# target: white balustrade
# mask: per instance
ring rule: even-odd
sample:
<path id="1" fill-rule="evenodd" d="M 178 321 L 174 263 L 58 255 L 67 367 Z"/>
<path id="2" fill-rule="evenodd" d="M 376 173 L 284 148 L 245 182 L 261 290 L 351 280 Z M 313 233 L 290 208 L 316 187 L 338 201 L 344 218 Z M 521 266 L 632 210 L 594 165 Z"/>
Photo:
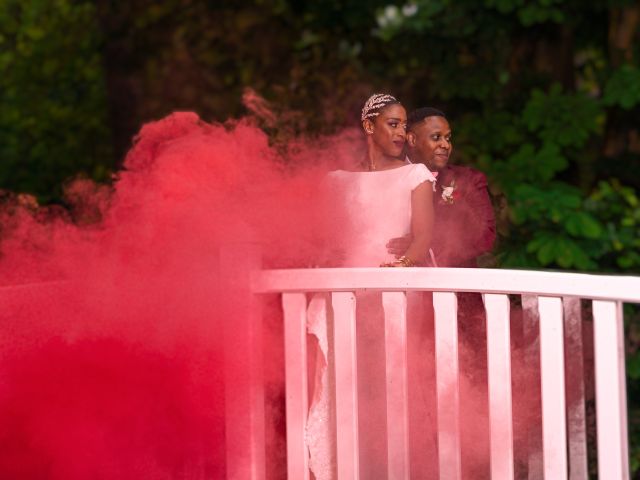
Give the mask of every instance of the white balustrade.
<path id="1" fill-rule="evenodd" d="M 538 297 L 540 321 L 540 358 L 543 437 L 543 451 L 544 477 L 562 480 L 567 478 L 568 470 L 566 451 L 566 415 L 564 365 L 563 313 L 561 297 Z"/>
<path id="2" fill-rule="evenodd" d="M 306 478 L 306 453 L 300 444 L 306 404 L 306 375 L 299 358 L 305 359 L 303 292 L 331 292 L 334 314 L 338 476 L 340 480 L 358 478 L 358 441 L 358 417 L 355 311 L 357 307 L 354 292 L 360 290 L 383 292 L 387 373 L 387 411 L 388 479 L 409 479 L 409 429 L 422 427 L 408 424 L 406 298 L 404 292 L 434 291 L 436 380 L 438 407 L 439 472 L 441 479 L 461 479 L 461 450 L 457 307 L 455 292 L 477 292 L 483 294 L 487 321 L 487 343 L 491 477 L 498 480 L 515 479 L 510 313 L 509 294 L 521 295 L 526 345 L 524 359 L 540 358 L 541 427 L 542 443 L 537 445 L 535 427 L 528 438 L 529 478 L 564 479 L 587 479 L 587 454 L 581 298 L 593 300 L 599 478 L 629 479 L 623 338 L 621 302 L 640 303 L 640 278 L 551 272 L 469 269 L 344 269 L 273 270 L 254 273 L 252 286 L 255 293 L 283 293 L 287 349 L 287 383 L 288 433 L 290 478 Z M 538 329 L 539 337 L 531 337 L 532 329 Z M 291 399 L 290 390 L 299 398 Z"/>
<path id="3" fill-rule="evenodd" d="M 409 480 L 409 423 L 407 337 L 407 302 L 406 295 L 402 292 L 382 292 L 382 299 L 385 318 L 386 391 L 387 415 L 388 478 L 403 480 Z"/>
<path id="4" fill-rule="evenodd" d="M 358 421 L 357 359 L 356 350 L 356 308 L 355 295 L 350 292 L 337 292 L 332 294 L 332 303 L 334 314 L 335 370 L 336 398 L 337 464 L 338 478 L 348 480 L 359 478 Z"/>
<path id="5" fill-rule="evenodd" d="M 225 393 L 227 476 L 234 479 L 263 480 L 266 476 L 264 392 L 262 366 L 260 294 L 281 293 L 284 316 L 287 458 L 288 478 L 305 480 L 310 477 L 305 432 L 309 406 L 307 363 L 307 295 L 325 292 L 326 307 L 332 311 L 333 357 L 328 361 L 335 387 L 336 472 L 340 480 L 360 478 L 359 443 L 368 440 L 359 437 L 358 412 L 358 373 L 356 341 L 356 291 L 383 292 L 386 357 L 388 479 L 410 479 L 410 429 L 427 427 L 408 423 L 407 292 L 433 292 L 435 319 L 435 349 L 440 479 L 461 479 L 461 442 L 458 343 L 456 292 L 481 292 L 486 311 L 491 477 L 496 480 L 515 479 L 515 458 L 520 458 L 514 448 L 513 406 L 510 317 L 512 307 L 507 295 L 519 295 L 522 299 L 526 362 L 539 356 L 541 400 L 541 445 L 537 445 L 535 428 L 529 434 L 527 467 L 529 478 L 584 480 L 588 477 L 587 465 L 586 384 L 592 381 L 585 376 L 581 299 L 591 301 L 593 313 L 593 334 L 599 479 L 629 480 L 627 421 L 622 303 L 640 303 L 640 278 L 553 272 L 473 269 L 374 268 L 342 269 L 256 270 L 257 254 L 236 255 L 230 250 L 221 254 L 221 266 L 241 270 L 233 281 L 226 301 L 238 315 L 224 329 L 225 363 L 235 367 L 227 373 Z M 54 284 L 0 288 L 0 304 L 14 307 L 32 289 Z M 539 329 L 539 338 L 526 337 L 534 329 Z"/>
<path id="6" fill-rule="evenodd" d="M 433 296 L 434 311 L 435 315 L 434 326 L 436 357 L 436 383 L 438 403 L 437 410 L 439 469 L 441 478 L 456 480 L 461 479 L 460 410 L 458 339 L 457 306 L 457 298 L 453 292 L 436 292 Z"/>
<path id="7" fill-rule="evenodd" d="M 284 293 L 282 299 L 284 318 L 286 405 L 287 457 L 288 461 L 287 466 L 288 478 L 295 478 L 303 480 L 309 480 L 309 473 L 308 452 L 305 439 L 305 429 L 309 405 L 308 399 L 307 354 L 306 312 L 307 306 L 306 295 L 302 293 Z"/>
<path id="8" fill-rule="evenodd" d="M 596 396 L 596 410 L 598 445 L 598 464 L 599 478 L 629 480 L 627 420 L 623 331 L 623 323 L 621 303 L 616 301 L 593 301 Z"/>
<path id="9" fill-rule="evenodd" d="M 584 348 L 583 342 L 582 313 L 580 298 L 570 297 L 563 298 L 565 339 L 565 356 L 567 419 L 567 426 L 570 480 L 587 480 L 589 476 L 588 471 L 587 444 L 587 425 L 585 401 L 584 360 L 583 356 Z"/>
<path id="10" fill-rule="evenodd" d="M 487 348 L 488 360 L 487 364 L 488 376 L 491 459 L 491 478 L 509 480 L 514 478 L 514 459 L 512 408 L 511 373 L 510 322 L 509 300 L 506 294 L 485 294 L 484 299 L 487 318 Z"/>
<path id="11" fill-rule="evenodd" d="M 262 343 L 262 319 L 259 299 L 251 293 L 249 280 L 251 272 L 259 265 L 260 253 L 258 249 L 246 248 L 245 250 L 230 248 L 220 251 L 220 263 L 222 271 L 235 271 L 234 275 L 227 280 L 228 290 L 224 300 L 226 304 L 226 310 L 234 312 L 234 322 L 224 322 L 224 364 L 231 367 L 225 369 L 225 423 L 227 476 L 236 480 L 264 480 L 266 476 L 264 388 Z"/>
<path id="12" fill-rule="evenodd" d="M 522 340 L 524 344 L 522 364 L 527 366 L 529 374 L 521 378 L 521 384 L 522 392 L 515 392 L 519 396 L 518 400 L 523 402 L 530 411 L 529 415 L 541 416 L 540 353 L 540 326 L 538 304 L 538 297 L 534 295 L 521 295 L 522 310 Z M 538 480 L 544 477 L 542 433 L 542 424 L 537 422 L 527 425 L 526 433 L 526 447 L 528 480 Z"/>
<path id="13" fill-rule="evenodd" d="M 300 442 L 304 413 L 306 377 L 298 358 L 306 356 L 302 339 L 304 319 L 301 294 L 308 292 L 331 292 L 334 314 L 338 476 L 340 480 L 358 478 L 358 444 L 358 417 L 355 311 L 357 307 L 354 292 L 362 290 L 383 292 L 385 316 L 385 340 L 387 368 L 387 414 L 388 478 L 409 479 L 409 429 L 423 427 L 408 424 L 407 384 L 406 291 L 434 291 L 436 382 L 438 409 L 439 474 L 441 479 L 461 479 L 461 450 L 457 307 L 455 292 L 477 292 L 483 294 L 487 319 L 487 343 L 491 477 L 499 480 L 515 478 L 511 344 L 509 295 L 521 295 L 525 341 L 524 362 L 540 358 L 541 426 L 532 427 L 527 446 L 529 478 L 568 479 L 575 480 L 588 478 L 581 298 L 593 301 L 596 387 L 597 391 L 598 461 L 601 478 L 628 479 L 628 463 L 621 302 L 640 303 L 640 278 L 551 272 L 469 269 L 363 269 L 325 269 L 256 271 L 251 285 L 255 293 L 282 293 L 285 306 L 286 340 L 294 345 L 287 345 L 287 400 L 294 412 L 288 415 L 288 441 L 296 444 L 289 447 L 289 478 L 305 478 L 306 457 Z M 290 400 L 289 389 L 299 393 L 296 401 Z"/>

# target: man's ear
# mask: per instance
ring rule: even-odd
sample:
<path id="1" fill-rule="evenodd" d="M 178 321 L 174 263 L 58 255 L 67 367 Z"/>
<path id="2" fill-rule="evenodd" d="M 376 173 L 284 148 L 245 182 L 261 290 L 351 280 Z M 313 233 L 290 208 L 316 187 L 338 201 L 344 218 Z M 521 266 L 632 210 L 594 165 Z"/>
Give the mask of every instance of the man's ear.
<path id="1" fill-rule="evenodd" d="M 364 130 L 366 134 L 372 134 L 374 130 L 374 126 L 373 122 L 369 119 L 368 118 L 364 120 L 363 119 L 362 125 Z"/>
<path id="2" fill-rule="evenodd" d="M 415 134 L 416 133 L 409 131 L 411 132 L 407 132 L 406 139 L 408 146 L 412 148 L 416 146 L 416 142 L 417 138 Z"/>

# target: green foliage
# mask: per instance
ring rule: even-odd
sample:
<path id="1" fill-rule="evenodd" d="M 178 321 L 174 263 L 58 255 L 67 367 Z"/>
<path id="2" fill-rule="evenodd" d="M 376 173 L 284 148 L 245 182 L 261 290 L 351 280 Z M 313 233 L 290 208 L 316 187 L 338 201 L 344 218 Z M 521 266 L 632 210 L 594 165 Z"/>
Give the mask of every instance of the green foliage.
<path id="1" fill-rule="evenodd" d="M 610 268 L 615 268 L 627 271 L 640 272 L 640 202 L 635 189 L 621 185 L 616 179 L 608 181 L 601 181 L 589 198 L 586 203 L 587 208 L 597 215 L 606 227 L 606 240 L 607 250 L 605 254 L 605 264 Z"/>
<path id="2" fill-rule="evenodd" d="M 628 111 L 640 103 L 640 69 L 632 65 L 626 64 L 615 71 L 605 86 L 605 91 L 603 99 L 603 103 L 608 106 L 619 106 Z"/>
<path id="3" fill-rule="evenodd" d="M 501 160 L 484 158 L 483 163 L 487 164 L 487 171 L 491 172 L 492 177 L 497 184 L 501 186 L 503 191 L 511 192 L 524 182 L 546 182 L 550 180 L 559 172 L 567 168 L 568 162 L 556 145 L 551 143 L 545 144 L 538 150 L 532 143 L 523 143 L 517 151 L 505 159 Z"/>
<path id="4" fill-rule="evenodd" d="M 510 211 L 512 222 L 523 231 L 529 232 L 529 239 L 526 244 L 526 252 L 531 255 L 531 259 L 543 267 L 556 265 L 566 269 L 593 270 L 598 267 L 594 259 L 599 253 L 605 230 L 597 218 L 584 210 L 584 200 L 578 190 L 559 183 L 550 184 L 543 188 L 522 184 L 515 188 L 511 197 L 513 206 Z M 516 262 L 516 266 L 521 266 L 522 258 L 512 258 L 508 256 L 503 261 L 507 263 Z"/>
<path id="5" fill-rule="evenodd" d="M 523 118 L 530 131 L 538 133 L 543 141 L 555 144 L 564 147 L 568 146 L 579 147 L 583 146 L 590 136 L 597 131 L 602 114 L 597 101 L 582 94 L 563 94 L 559 84 L 554 84 L 547 94 L 538 89 L 534 89 L 530 99 L 523 112 Z"/>
<path id="6" fill-rule="evenodd" d="M 537 24 L 542 24 L 547 22 L 560 23 L 566 19 L 565 13 L 561 7 L 561 4 L 566 3 L 562 0 L 539 0 L 536 2 L 528 2 L 519 9 L 518 16 L 523 26 L 529 26 Z"/>
<path id="7" fill-rule="evenodd" d="M 620 220 L 619 198 L 604 190 L 591 198 L 578 188 L 559 180 L 559 176 L 580 163 L 581 157 L 576 155 L 576 150 L 585 145 L 593 135 L 600 133 L 603 111 L 597 101 L 579 93 L 563 93 L 557 83 L 546 93 L 539 89 L 533 89 L 519 117 L 501 112 L 468 119 L 463 134 L 464 146 L 476 139 L 481 139 L 476 145 L 477 165 L 488 174 L 494 187 L 507 197 L 507 214 L 511 226 L 502 238 L 501 265 L 515 267 L 559 267 L 564 269 L 599 270 L 604 259 L 608 268 L 634 265 L 631 260 L 635 246 L 628 231 L 620 232 L 613 222 L 602 216 L 608 211 L 615 219 Z M 622 237 L 626 256 L 613 262 L 609 260 L 616 244 L 611 239 Z M 478 147 L 488 153 L 479 152 Z"/>
<path id="8" fill-rule="evenodd" d="M 558 23 L 563 21 L 566 17 L 561 7 L 566 2 L 563 0 L 542 0 L 526 2 L 523 0 L 485 0 L 485 6 L 495 8 L 502 13 L 507 13 L 516 12 L 521 23 L 525 26 L 548 22 L 549 21 Z"/>
<path id="9" fill-rule="evenodd" d="M 496 164 L 494 157 L 504 156 L 506 152 L 511 152 L 518 148 L 528 140 L 527 132 L 522 123 L 520 116 L 505 110 L 493 109 L 484 112 L 480 115 L 471 112 L 465 113 L 455 125 L 455 141 L 456 155 L 463 157 L 465 162 L 475 164 L 485 171 L 493 170 L 493 176 L 501 176 L 493 169 Z M 502 180 L 501 184 L 509 183 L 507 178 Z"/>
<path id="10" fill-rule="evenodd" d="M 446 0 L 437 0 L 435 1 L 420 1 L 407 3 L 401 7 L 391 4 L 377 10 L 376 20 L 378 24 L 378 29 L 374 32 L 384 40 L 391 40 L 401 29 L 422 30 L 428 30 L 437 24 L 437 17 L 443 13 L 449 6 L 450 2 Z"/>
<path id="11" fill-rule="evenodd" d="M 505 266 L 556 266 L 581 270 L 611 270 L 640 271 L 640 213 L 637 196 L 634 189 L 622 186 L 615 180 L 608 182 L 602 181 L 588 198 L 578 189 L 558 181 L 551 181 L 544 169 L 525 168 L 519 176 L 513 158 L 498 166 L 514 170 L 501 171 L 498 167 L 496 178 L 512 179 L 512 185 L 505 187 L 509 200 L 509 218 L 517 231 L 516 235 L 506 237 L 505 242 L 515 242 L 515 246 L 507 247 L 502 258 Z M 535 154 L 527 154 L 524 147 L 516 158 L 535 159 Z M 529 256 L 513 255 L 513 251 L 519 251 L 523 242 Z M 559 157 L 549 157 L 555 159 L 555 164 L 550 163 L 547 172 L 562 164 Z M 531 180 L 531 183 L 519 183 L 517 179 Z"/>
<path id="12" fill-rule="evenodd" d="M 6 0 L 0 4 L 0 187 L 39 194 L 44 201 L 58 197 L 63 180 L 82 172 L 102 181 L 107 177 L 111 162 L 106 112 L 105 91 L 98 35 L 95 26 L 95 10 L 91 2 L 76 2 L 69 0 L 44 1 L 40 0 Z"/>
<path id="13" fill-rule="evenodd" d="M 640 355 L 633 355 L 626 363 L 626 369 L 628 377 L 633 380 L 640 380 Z"/>

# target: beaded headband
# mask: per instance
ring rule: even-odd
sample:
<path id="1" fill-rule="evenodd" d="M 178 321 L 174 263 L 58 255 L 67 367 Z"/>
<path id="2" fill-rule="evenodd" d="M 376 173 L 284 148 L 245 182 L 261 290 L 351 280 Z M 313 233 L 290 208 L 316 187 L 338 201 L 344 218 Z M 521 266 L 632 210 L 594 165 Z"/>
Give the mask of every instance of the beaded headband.
<path id="1" fill-rule="evenodd" d="M 366 102 L 362 110 L 361 117 L 361 121 L 370 118 L 374 118 L 380 114 L 380 110 L 388 105 L 401 103 L 395 98 L 391 95 L 387 94 L 382 94 L 378 93 L 372 95 Z"/>

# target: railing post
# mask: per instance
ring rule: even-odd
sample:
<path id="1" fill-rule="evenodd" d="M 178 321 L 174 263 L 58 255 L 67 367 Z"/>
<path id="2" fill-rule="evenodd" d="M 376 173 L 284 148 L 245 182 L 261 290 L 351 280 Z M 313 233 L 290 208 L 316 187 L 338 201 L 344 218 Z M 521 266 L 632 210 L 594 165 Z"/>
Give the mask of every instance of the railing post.
<path id="1" fill-rule="evenodd" d="M 538 297 L 540 321 L 540 359 L 541 385 L 543 436 L 543 451 L 544 477 L 556 480 L 566 479 L 568 471 L 566 448 L 566 415 L 564 368 L 563 312 L 561 299 L 557 297 Z"/>
<path id="2" fill-rule="evenodd" d="M 333 292 L 332 297 L 332 304 L 334 315 L 335 372 L 336 394 L 337 463 L 338 479 L 343 480 L 357 480 L 359 476 L 358 416 L 357 362 L 356 341 L 356 306 L 355 295 L 351 292 Z"/>
<path id="3" fill-rule="evenodd" d="M 598 451 L 598 462 L 599 478 L 604 479 L 629 480 L 629 473 L 625 372 L 622 307 L 620 302 L 610 301 L 593 301 L 596 392 Z"/>
<path id="4" fill-rule="evenodd" d="M 231 315 L 223 324 L 225 377 L 225 425 L 227 477 L 236 480 L 264 480 L 266 475 L 265 440 L 264 384 L 262 365 L 262 321 L 260 309 L 260 301 L 250 288 L 250 279 L 251 271 L 260 268 L 260 249 L 254 244 L 236 244 L 222 247 L 220 251 L 220 268 L 225 276 L 225 311 Z"/>
<path id="5" fill-rule="evenodd" d="M 457 299 L 455 293 L 447 292 L 433 292 L 433 299 L 435 318 L 435 339 L 436 361 L 438 445 L 440 478 L 451 480 L 457 480 L 461 478 L 460 425 L 459 420 L 460 402 L 459 379 L 458 336 L 457 307 Z"/>
<path id="6" fill-rule="evenodd" d="M 409 460 L 409 444 L 408 373 L 407 350 L 407 300 L 405 292 L 383 292 L 382 297 L 385 319 L 386 392 L 387 410 L 388 479 L 409 480 L 410 465 Z"/>
<path id="7" fill-rule="evenodd" d="M 283 293 L 282 298 L 284 316 L 286 396 L 287 465 L 288 478 L 304 480 L 309 479 L 309 458 L 305 435 L 309 404 L 308 403 L 307 354 L 306 310 L 307 306 L 305 293 Z"/>
<path id="8" fill-rule="evenodd" d="M 503 480 L 514 480 L 514 459 L 512 409 L 511 368 L 510 327 L 510 305 L 508 296 L 501 294 L 483 294 L 487 317 L 487 347 L 488 363 L 489 397 L 491 469 L 491 478 Z"/>

